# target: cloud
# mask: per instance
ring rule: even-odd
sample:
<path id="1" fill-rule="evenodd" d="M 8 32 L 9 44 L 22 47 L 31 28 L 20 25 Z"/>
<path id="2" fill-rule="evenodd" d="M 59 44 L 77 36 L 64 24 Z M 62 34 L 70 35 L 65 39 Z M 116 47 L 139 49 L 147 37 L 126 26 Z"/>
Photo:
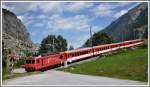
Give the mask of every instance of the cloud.
<path id="1" fill-rule="evenodd" d="M 126 9 L 125 11 L 125 9 L 120 11 L 119 14 L 117 10 L 116 12 L 116 8 L 119 8 L 133 4 L 130 2 L 119 2 L 115 3 L 117 2 L 108 3 L 104 2 L 106 3 L 101 3 L 93 9 L 93 13 L 94 12 L 96 16 L 107 16 L 117 18 L 122 15 L 126 13 L 129 9 Z"/>
<path id="2" fill-rule="evenodd" d="M 35 32 L 31 32 L 29 33 L 33 36 L 36 36 L 38 34 Z"/>
<path id="3" fill-rule="evenodd" d="M 78 15 L 71 17 L 63 17 L 59 15 L 53 15 L 52 17 L 51 15 L 49 22 L 48 23 L 49 27 L 47 28 L 52 29 L 56 30 L 54 31 L 59 30 L 65 30 L 80 31 L 85 31 L 88 27 L 89 29 L 89 21 L 90 21 L 88 17 L 84 15 Z"/>
<path id="4" fill-rule="evenodd" d="M 23 15 L 19 15 L 17 16 L 26 26 L 26 27 L 30 26 L 37 27 L 43 27 L 45 22 L 47 22 L 47 18 L 49 18 L 49 17 L 43 14 L 39 15 L 32 15 L 27 13 Z"/>
<path id="5" fill-rule="evenodd" d="M 41 23 L 37 23 L 33 26 L 38 27 L 43 27 L 45 25 Z"/>
<path id="6" fill-rule="evenodd" d="M 40 4 L 39 7 L 44 13 L 50 13 L 48 12 L 55 13 L 62 13 L 63 11 L 63 9 L 65 5 L 65 3 L 61 2 L 62 3 L 58 2 L 52 2 L 46 3 L 44 2 Z M 42 5 L 41 6 L 41 4 L 42 4 Z"/>
<path id="7" fill-rule="evenodd" d="M 23 20 L 23 16 L 17 16 L 17 18 L 21 20 L 22 22 Z"/>
<path id="8" fill-rule="evenodd" d="M 115 15 L 114 13 L 114 18 L 118 18 L 129 11 L 126 9 L 127 10 L 124 9 L 125 10 L 121 10 L 121 11 L 116 13 Z"/>
<path id="9" fill-rule="evenodd" d="M 86 2 L 6 2 L 2 4 L 4 9 L 5 8 L 6 8 L 10 10 L 11 11 L 15 12 L 17 14 L 23 14 L 27 12 L 40 10 L 41 12 L 50 14 L 54 14 L 58 13 L 60 14 L 65 11 L 72 12 L 77 12 L 91 7 L 95 4 L 87 2 Z"/>
<path id="10" fill-rule="evenodd" d="M 128 12 L 129 10 L 140 4 L 141 3 L 136 3 L 132 5 L 125 9 L 120 10 L 122 11 L 117 12 L 112 16 L 116 19 Z M 127 5 L 132 3 L 127 2 L 129 3 L 120 3 L 121 6 Z"/>
<path id="11" fill-rule="evenodd" d="M 77 38 L 77 36 L 75 37 L 70 37 L 70 39 L 68 43 L 68 47 L 71 45 L 75 47 L 73 48 L 78 48 L 82 46 L 90 36 L 90 34 L 81 34 L 79 37 L 81 38 Z"/>
<path id="12" fill-rule="evenodd" d="M 102 30 L 102 27 L 98 26 L 94 26 L 93 25 L 92 30 L 93 35 L 94 33 L 99 31 Z"/>
<path id="13" fill-rule="evenodd" d="M 91 7 L 95 4 L 87 2 L 86 2 L 73 2 L 75 3 L 70 3 L 67 5 L 65 10 L 72 12 L 77 12 Z"/>
<path id="14" fill-rule="evenodd" d="M 46 3 L 44 2 L 42 3 L 39 4 L 41 5 L 37 4 L 34 4 L 39 6 L 38 7 L 45 13 L 51 13 L 49 12 L 54 13 L 60 13 L 60 14 L 65 11 L 72 12 L 77 12 L 83 10 L 87 8 L 89 8 L 93 6 L 93 3 L 81 2 L 73 2 L 75 3 L 69 2 L 64 3 L 66 2 L 52 2 Z M 34 7 L 36 6 L 32 6 Z"/>
<path id="15" fill-rule="evenodd" d="M 36 18 L 43 19 L 47 18 L 47 16 L 43 14 L 40 15 Z"/>
<path id="16" fill-rule="evenodd" d="M 2 3 L 3 7 L 4 8 L 5 8 L 15 13 L 16 14 L 22 14 L 32 10 L 30 7 L 30 4 L 32 3 L 26 2 L 22 3 L 12 2 L 14 3 L 8 2 L 4 2 Z"/>

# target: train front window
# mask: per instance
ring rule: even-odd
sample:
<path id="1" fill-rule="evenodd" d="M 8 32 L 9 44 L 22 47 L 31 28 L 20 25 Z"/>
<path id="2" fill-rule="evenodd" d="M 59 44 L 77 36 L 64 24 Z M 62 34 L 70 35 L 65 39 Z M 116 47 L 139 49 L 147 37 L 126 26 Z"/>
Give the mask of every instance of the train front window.
<path id="1" fill-rule="evenodd" d="M 35 63 L 35 60 L 26 60 L 27 65 L 28 64 L 32 64 Z"/>
<path id="2" fill-rule="evenodd" d="M 26 63 L 29 64 L 31 63 L 31 60 L 26 60 Z"/>

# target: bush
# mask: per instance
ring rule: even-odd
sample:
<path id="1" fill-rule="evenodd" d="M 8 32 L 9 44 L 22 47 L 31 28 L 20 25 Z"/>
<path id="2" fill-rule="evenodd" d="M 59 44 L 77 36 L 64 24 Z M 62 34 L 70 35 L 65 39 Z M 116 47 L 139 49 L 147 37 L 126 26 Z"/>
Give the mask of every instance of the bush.
<path id="1" fill-rule="evenodd" d="M 22 64 L 23 65 L 25 61 L 24 59 L 20 59 L 20 61 L 19 59 L 15 65 L 15 68 L 20 68 Z"/>

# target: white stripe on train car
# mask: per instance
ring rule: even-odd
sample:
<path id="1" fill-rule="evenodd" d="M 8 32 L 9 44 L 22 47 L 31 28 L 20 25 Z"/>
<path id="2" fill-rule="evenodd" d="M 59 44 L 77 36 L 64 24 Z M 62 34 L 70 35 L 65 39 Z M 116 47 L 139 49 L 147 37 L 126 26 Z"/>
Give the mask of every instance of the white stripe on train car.
<path id="1" fill-rule="evenodd" d="M 66 60 L 69 62 L 71 62 L 75 60 L 81 59 L 87 57 L 89 57 L 93 55 L 93 53 L 89 53 L 91 54 L 87 54 L 75 57 L 69 58 Z"/>
<path id="2" fill-rule="evenodd" d="M 94 51 L 94 55 L 98 55 L 99 54 L 108 52 L 116 50 L 122 48 L 129 47 L 141 44 L 142 43 L 144 42 L 138 42 L 140 43 L 129 44 L 131 45 L 117 47 L 108 49 L 106 50 L 95 52 Z M 75 57 L 69 58 L 68 57 L 67 62 L 71 62 L 70 63 L 73 61 L 87 57 L 93 56 L 93 53 L 89 53 L 91 54 L 87 54 Z"/>

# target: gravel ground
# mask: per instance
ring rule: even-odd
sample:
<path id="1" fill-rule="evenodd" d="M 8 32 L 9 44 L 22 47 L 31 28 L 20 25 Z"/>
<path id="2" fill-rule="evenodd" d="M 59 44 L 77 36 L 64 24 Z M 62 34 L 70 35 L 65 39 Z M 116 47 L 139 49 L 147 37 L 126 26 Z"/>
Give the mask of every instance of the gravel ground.
<path id="1" fill-rule="evenodd" d="M 24 68 L 17 68 L 19 69 L 15 69 L 14 68 L 13 73 L 25 73 L 26 72 Z"/>
<path id="2" fill-rule="evenodd" d="M 20 77 L 16 78 L 3 81 L 3 85 L 8 85 L 6 86 L 11 85 L 147 85 L 147 83 L 143 82 L 128 80 L 123 80 L 111 78 L 105 77 L 95 76 L 91 76 L 85 75 L 75 74 L 59 71 L 57 71 L 53 69 L 54 70 L 49 70 L 44 72 L 40 74 L 33 75 L 22 77 Z"/>

